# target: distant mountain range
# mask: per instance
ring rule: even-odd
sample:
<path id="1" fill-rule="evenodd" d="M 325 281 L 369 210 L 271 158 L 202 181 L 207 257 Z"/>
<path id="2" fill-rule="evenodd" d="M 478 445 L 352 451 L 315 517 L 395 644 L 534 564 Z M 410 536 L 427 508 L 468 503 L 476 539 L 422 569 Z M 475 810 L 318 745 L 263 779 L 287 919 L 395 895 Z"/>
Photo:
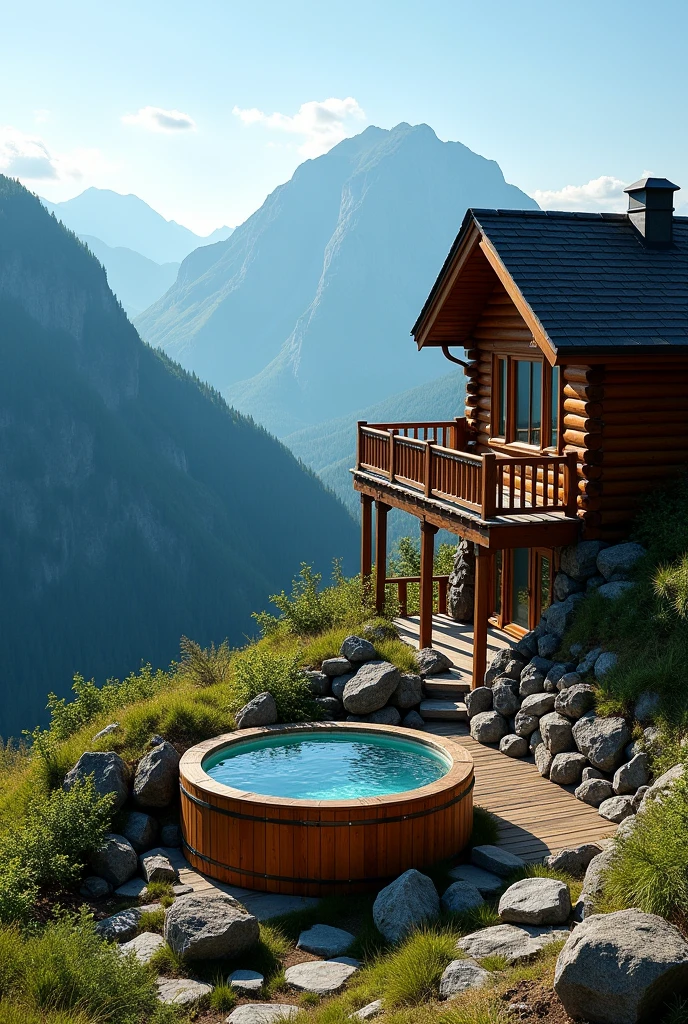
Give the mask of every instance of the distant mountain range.
<path id="1" fill-rule="evenodd" d="M 135 321 L 141 335 L 221 390 L 231 403 L 282 437 L 307 426 L 347 414 L 442 374 L 448 365 L 437 351 L 417 353 L 408 333 L 469 206 L 537 209 L 535 201 L 505 181 L 499 166 L 456 142 L 441 142 L 429 126 L 401 124 L 390 131 L 372 127 L 298 167 L 291 180 L 274 191 L 259 210 L 224 241 L 195 250 L 183 261 L 176 281 L 170 290 Z"/>
<path id="2" fill-rule="evenodd" d="M 123 247 L 110 247 L 96 237 L 86 234 L 79 234 L 79 238 L 86 243 L 91 251 L 106 269 L 108 285 L 121 302 L 130 320 L 132 320 L 167 291 L 175 281 L 180 264 L 176 262 L 159 264 L 131 249 Z"/>
<path id="3" fill-rule="evenodd" d="M 303 560 L 327 572 L 332 558 L 342 555 L 346 572 L 357 569 L 358 529 L 343 505 L 283 445 L 226 405 L 220 395 L 142 342 L 111 293 L 101 266 L 82 243 L 47 213 L 38 200 L 15 181 L 0 175 L 0 410 L 0 620 L 3 624 L 3 667 L 0 676 L 0 735 L 8 736 L 44 720 L 47 691 L 68 694 L 75 671 L 90 677 L 122 676 L 147 661 L 164 666 L 177 655 L 180 635 L 187 634 L 205 645 L 227 638 L 236 645 L 255 630 L 249 613 L 267 605 L 269 594 L 287 587 Z"/>

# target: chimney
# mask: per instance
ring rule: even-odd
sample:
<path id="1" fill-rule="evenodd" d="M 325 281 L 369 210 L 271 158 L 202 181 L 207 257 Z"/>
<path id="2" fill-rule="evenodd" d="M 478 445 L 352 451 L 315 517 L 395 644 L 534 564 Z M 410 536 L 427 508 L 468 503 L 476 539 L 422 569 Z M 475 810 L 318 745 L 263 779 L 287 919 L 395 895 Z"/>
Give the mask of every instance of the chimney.
<path id="1" fill-rule="evenodd" d="M 673 213 L 673 193 L 680 188 L 664 178 L 646 177 L 623 189 L 629 196 L 628 219 L 642 237 L 646 245 L 651 248 L 669 248 L 672 243 Z"/>

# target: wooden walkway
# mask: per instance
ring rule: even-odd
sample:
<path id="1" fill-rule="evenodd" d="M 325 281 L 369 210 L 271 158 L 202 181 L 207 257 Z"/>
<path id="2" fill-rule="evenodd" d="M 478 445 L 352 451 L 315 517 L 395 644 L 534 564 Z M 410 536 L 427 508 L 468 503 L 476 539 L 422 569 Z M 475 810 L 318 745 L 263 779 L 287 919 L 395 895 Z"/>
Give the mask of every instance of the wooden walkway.
<path id="1" fill-rule="evenodd" d="M 539 861 L 545 856 L 567 846 L 609 838 L 617 827 L 601 818 L 596 809 L 577 800 L 573 794 L 573 787 L 560 787 L 540 777 L 532 757 L 520 760 L 507 757 L 496 748 L 482 745 L 473 740 L 466 725 L 459 722 L 434 722 L 427 725 L 427 731 L 452 738 L 468 749 L 474 759 L 476 784 L 474 791 L 474 803 L 493 813 L 499 822 L 499 845 L 528 861 Z M 472 654 L 472 628 L 463 624 L 454 622 L 447 616 L 435 616 L 433 622 L 433 646 L 450 657 L 458 669 L 470 673 Z M 404 639 L 417 644 L 419 625 L 417 616 L 397 621 Z M 489 652 L 511 644 L 508 636 L 492 629 L 488 638 Z"/>

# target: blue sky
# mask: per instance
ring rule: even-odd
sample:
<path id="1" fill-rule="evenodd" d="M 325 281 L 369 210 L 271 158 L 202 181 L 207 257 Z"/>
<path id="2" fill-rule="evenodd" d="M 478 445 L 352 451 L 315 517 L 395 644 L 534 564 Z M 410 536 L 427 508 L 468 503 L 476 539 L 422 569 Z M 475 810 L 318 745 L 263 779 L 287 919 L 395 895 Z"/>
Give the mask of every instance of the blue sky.
<path id="1" fill-rule="evenodd" d="M 320 2 L 269 2 L 122 0 L 115 6 L 78 0 L 5 5 L 0 47 L 0 170 L 19 176 L 29 187 L 52 200 L 67 199 L 91 185 L 137 194 L 161 212 L 202 233 L 244 220 L 302 161 L 371 123 L 388 129 L 401 121 L 429 123 L 443 140 L 457 140 L 500 163 L 506 178 L 551 207 L 624 208 L 619 189 L 648 170 L 688 185 L 687 64 L 688 4 L 658 0 L 653 3 L 519 0 Z"/>

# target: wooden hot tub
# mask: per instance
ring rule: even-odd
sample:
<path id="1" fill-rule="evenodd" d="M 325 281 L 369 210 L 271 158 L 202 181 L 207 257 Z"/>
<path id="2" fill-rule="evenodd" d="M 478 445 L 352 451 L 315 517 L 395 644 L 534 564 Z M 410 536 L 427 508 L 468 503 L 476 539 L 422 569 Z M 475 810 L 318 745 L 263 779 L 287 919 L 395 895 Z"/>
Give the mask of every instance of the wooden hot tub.
<path id="1" fill-rule="evenodd" d="M 185 752 L 180 763 L 181 819 L 185 856 L 196 869 L 226 883 L 257 890 L 315 896 L 377 889 L 410 867 L 421 869 L 461 851 L 471 838 L 474 776 L 471 754 L 454 741 L 412 730 L 362 723 L 321 722 L 242 730 L 206 741 Z M 290 799 L 236 790 L 211 778 L 203 769 L 203 762 L 222 748 L 268 735 L 321 732 L 325 731 L 384 734 L 427 746 L 450 760 L 450 768 L 440 779 L 424 787 L 390 795 L 327 801 Z"/>

